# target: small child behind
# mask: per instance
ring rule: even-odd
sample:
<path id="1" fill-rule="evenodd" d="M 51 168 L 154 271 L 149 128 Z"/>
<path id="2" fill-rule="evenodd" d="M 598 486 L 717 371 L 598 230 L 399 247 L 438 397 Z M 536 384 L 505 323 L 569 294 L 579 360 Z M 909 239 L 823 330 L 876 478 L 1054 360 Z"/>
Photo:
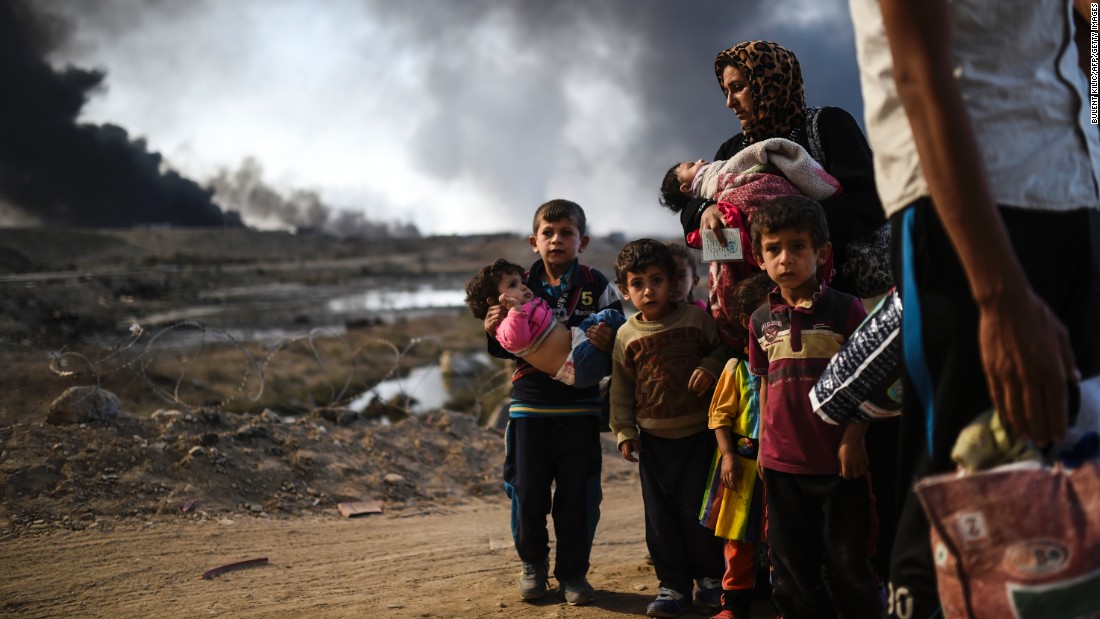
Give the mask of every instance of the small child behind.
<path id="1" fill-rule="evenodd" d="M 676 267 L 675 278 L 672 293 L 672 300 L 677 303 L 688 303 L 699 307 L 705 310 L 707 306 L 704 300 L 695 298 L 694 291 L 700 279 L 697 269 L 697 262 L 689 249 L 681 243 L 670 242 L 665 244 L 672 253 Z"/>
<path id="2" fill-rule="evenodd" d="M 491 265 L 482 268 L 466 285 L 466 303 L 476 318 L 485 320 L 489 307 L 500 304 L 509 309 L 494 336 L 504 349 L 560 382 L 580 388 L 596 385 L 611 371 L 610 354 L 599 350 L 590 343 L 586 334 L 588 328 L 603 322 L 614 331 L 626 321 L 621 311 L 612 308 L 604 309 L 588 316 L 576 327 L 567 327 L 557 322 L 552 309 L 545 299 L 537 297 L 524 282 L 525 271 L 521 266 L 499 258 Z"/>
<path id="3" fill-rule="evenodd" d="M 614 342 L 611 390 L 611 426 L 624 459 L 639 463 L 645 517 L 647 546 L 660 582 L 656 599 L 647 606 L 646 614 L 652 617 L 674 617 L 690 607 L 693 598 L 714 611 L 721 603 L 722 548 L 720 540 L 698 522 L 697 514 L 716 438 L 707 428 L 707 408 L 715 380 L 726 357 L 713 320 L 700 307 L 671 301 L 675 264 L 667 246 L 649 238 L 627 243 L 616 258 L 616 283 L 638 311 L 619 330 Z"/>
<path id="4" fill-rule="evenodd" d="M 756 483 L 760 425 L 759 404 L 759 378 L 749 372 L 747 362 L 742 355 L 728 359 L 716 386 L 709 412 L 709 427 L 714 430 L 718 445 L 700 516 L 700 523 L 713 530 L 716 536 L 726 539 L 725 548 L 726 569 L 722 583 L 722 610 L 711 619 L 749 619 L 757 571 L 757 543 L 762 537 L 763 498 L 760 485 Z M 775 285 L 767 274 L 760 272 L 742 280 L 736 288 L 731 303 L 731 308 L 738 313 L 742 327 L 747 331 L 751 314 L 765 302 Z"/>
<path id="5" fill-rule="evenodd" d="M 860 299 L 830 288 L 817 280 L 816 271 L 828 259 L 831 248 L 824 212 L 817 202 L 802 196 L 790 196 L 767 203 L 756 212 L 752 226 L 753 254 L 779 288 L 750 317 L 749 370 L 761 379 L 760 398 L 763 431 L 757 463 L 763 474 L 774 600 L 783 617 L 823 616 L 880 617 L 883 611 L 868 551 L 874 509 L 867 470 L 869 461 L 862 441 L 867 424 L 830 425 L 815 414 L 807 396 L 829 361 L 866 315 Z M 828 589 L 821 578 L 823 560 L 828 572 Z"/>

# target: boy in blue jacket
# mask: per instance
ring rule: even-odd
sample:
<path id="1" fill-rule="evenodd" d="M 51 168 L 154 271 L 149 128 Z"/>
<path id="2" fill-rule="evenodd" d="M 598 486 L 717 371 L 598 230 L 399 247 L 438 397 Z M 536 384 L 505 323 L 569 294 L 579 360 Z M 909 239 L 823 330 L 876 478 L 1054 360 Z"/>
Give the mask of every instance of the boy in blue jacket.
<path id="1" fill-rule="evenodd" d="M 553 572 L 570 606 L 591 603 L 596 596 L 586 577 L 602 494 L 600 484 L 602 454 L 599 440 L 601 401 L 598 385 L 579 389 L 562 383 L 506 352 L 493 336 L 506 310 L 500 305 L 491 307 L 485 319 L 488 350 L 494 356 L 516 360 L 507 432 L 504 471 L 505 490 L 512 501 L 512 534 L 523 568 L 519 583 L 520 598 L 529 602 L 548 593 L 549 541 L 546 518 L 551 511 L 557 540 L 556 562 Z M 534 215 L 530 246 L 542 258 L 530 267 L 525 285 L 550 304 L 558 321 L 569 327 L 577 326 L 592 314 L 604 309 L 622 310 L 621 294 L 599 271 L 579 263 L 578 256 L 588 244 L 584 210 L 574 202 L 558 199 L 541 204 Z M 612 329 L 601 323 L 590 328 L 587 334 L 594 347 L 610 353 L 612 342 Z"/>

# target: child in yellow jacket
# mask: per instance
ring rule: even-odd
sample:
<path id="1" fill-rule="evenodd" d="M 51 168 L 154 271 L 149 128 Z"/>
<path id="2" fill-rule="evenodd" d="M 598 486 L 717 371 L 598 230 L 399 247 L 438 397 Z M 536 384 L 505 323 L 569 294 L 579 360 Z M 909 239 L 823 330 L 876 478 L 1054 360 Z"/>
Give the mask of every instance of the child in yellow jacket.
<path id="1" fill-rule="evenodd" d="M 728 360 L 717 382 L 709 410 L 709 427 L 714 430 L 718 446 L 700 514 L 700 523 L 714 530 L 716 536 L 727 539 L 724 552 L 726 567 L 722 581 L 723 594 L 721 611 L 711 619 L 749 619 L 756 572 L 756 542 L 760 539 L 763 505 L 760 486 L 757 482 L 757 467 L 756 458 L 760 433 L 759 389 L 760 379 L 750 373 L 744 353 Z M 764 271 L 740 281 L 733 294 L 731 309 L 739 315 L 742 328 L 746 328 L 752 312 L 767 300 L 767 294 L 776 286 Z"/>

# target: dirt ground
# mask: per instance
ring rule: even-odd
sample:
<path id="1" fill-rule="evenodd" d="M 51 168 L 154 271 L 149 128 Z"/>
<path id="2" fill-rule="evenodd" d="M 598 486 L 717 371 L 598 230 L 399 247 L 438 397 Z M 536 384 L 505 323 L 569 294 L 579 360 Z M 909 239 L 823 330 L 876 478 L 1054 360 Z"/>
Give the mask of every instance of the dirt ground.
<path id="1" fill-rule="evenodd" d="M 508 529 L 508 510 L 504 499 L 408 509 L 348 520 L 331 513 L 287 518 L 234 516 L 198 521 L 152 519 L 146 522 L 9 539 L 0 546 L 0 556 L 8 576 L 0 585 L 4 615 L 23 617 L 162 617 L 185 616 L 273 617 L 605 617 L 638 614 L 653 592 L 652 569 L 643 563 L 644 545 L 637 484 L 621 475 L 608 480 L 603 519 L 597 538 L 590 578 L 600 595 L 594 606 L 571 609 L 555 594 L 536 604 L 521 603 L 514 591 L 518 568 Z M 266 556 L 268 564 L 223 574 L 208 581 L 199 577 L 205 570 L 227 563 Z"/>
<path id="2" fill-rule="evenodd" d="M 0 615 L 14 617 L 616 617 L 642 614 L 658 583 L 647 563 L 637 470 L 616 455 L 609 435 L 605 435 L 604 498 L 589 577 L 599 596 L 593 606 L 569 607 L 557 593 L 530 605 L 516 596 L 518 563 L 510 538 L 508 503 L 500 490 L 499 473 L 504 441 L 499 432 L 479 426 L 466 414 L 445 412 L 390 424 L 324 412 L 290 423 L 271 416 L 197 415 L 165 411 L 146 419 L 124 418 L 83 425 L 16 424 L 0 428 L 0 475 L 4 500 L 0 513 L 0 560 L 6 576 L 0 580 Z M 383 513 L 345 519 L 336 508 L 340 501 L 379 500 Z M 202 579 L 203 572 L 226 564 L 264 558 L 266 563 Z M 765 601 L 759 600 L 756 617 L 767 617 Z"/>
<path id="3" fill-rule="evenodd" d="M 378 411 L 306 406 L 324 400 L 309 389 L 334 383 L 307 360 L 328 354 L 324 347 L 285 350 L 265 368 L 276 398 L 256 401 L 253 410 L 235 410 L 243 383 L 220 348 L 195 359 L 183 353 L 161 368 L 130 348 L 103 348 L 102 334 L 125 333 L 134 315 L 147 331 L 157 327 L 148 312 L 219 305 L 211 291 L 243 286 L 346 287 L 427 277 L 464 278 L 498 255 L 527 263 L 532 258 L 523 237 L 441 238 L 364 243 L 240 230 L 210 231 L 158 230 L 104 231 L 0 230 L 0 440 L 0 617 L 639 617 L 658 586 L 646 555 L 637 468 L 621 459 L 605 434 L 604 497 L 589 576 L 598 598 L 590 607 L 568 607 L 557 593 L 533 604 L 521 602 L 516 591 L 519 565 L 509 533 L 509 505 L 500 487 L 503 434 L 481 414 L 496 409 L 472 399 L 463 408 L 410 417 Z M 356 337 L 401 344 L 429 335 L 454 352 L 483 348 L 481 331 L 449 316 L 351 329 L 360 316 L 302 315 L 275 302 L 244 319 L 270 318 L 283 328 L 304 330 L 337 319 L 348 326 L 347 342 L 357 351 Z M 56 426 L 44 421 L 55 396 L 70 384 L 108 388 L 121 399 L 121 415 L 105 420 Z M 392 362 L 356 356 L 357 380 L 369 386 L 392 372 Z M 606 270 L 620 242 L 607 238 L 590 244 L 585 261 Z M 382 512 L 346 519 L 337 506 L 350 501 L 376 501 Z M 204 571 L 262 557 L 267 562 L 202 579 Z M 99 361 L 57 371 L 53 358 Z M 180 397 L 157 397 L 150 384 Z M 770 616 L 762 599 L 753 617 Z M 408 368 L 427 361 L 405 354 Z"/>

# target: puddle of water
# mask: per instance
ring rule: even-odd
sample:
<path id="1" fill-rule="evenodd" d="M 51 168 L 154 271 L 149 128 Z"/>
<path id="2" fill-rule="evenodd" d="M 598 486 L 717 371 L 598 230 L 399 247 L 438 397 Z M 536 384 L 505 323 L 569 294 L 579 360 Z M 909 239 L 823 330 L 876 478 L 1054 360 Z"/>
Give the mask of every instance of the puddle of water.
<path id="1" fill-rule="evenodd" d="M 355 399 L 349 404 L 349 408 L 361 412 L 376 397 L 384 402 L 397 395 L 404 394 L 416 400 L 411 408 L 413 413 L 422 414 L 434 409 L 441 408 L 450 396 L 443 379 L 442 373 L 438 365 L 433 365 L 411 369 L 408 375 L 384 381 Z"/>
<path id="2" fill-rule="evenodd" d="M 350 320 L 370 319 L 390 323 L 399 317 L 417 317 L 464 306 L 465 290 L 422 284 L 396 289 L 391 287 L 349 288 L 360 291 L 350 295 L 348 287 L 309 287 L 296 284 L 272 284 L 262 286 L 215 290 L 203 294 L 206 304 L 167 308 L 130 319 L 154 331 L 182 321 L 194 321 L 209 328 L 229 333 L 237 340 L 256 340 L 302 334 L 317 326 L 343 334 L 346 322 Z"/>
<path id="3" fill-rule="evenodd" d="M 438 364 L 411 369 L 407 375 L 383 381 L 371 389 L 352 400 L 348 407 L 359 412 L 363 411 L 375 397 L 384 402 L 402 394 L 415 399 L 410 411 L 416 414 L 423 414 L 442 407 L 447 401 L 468 395 L 472 392 L 477 381 L 477 376 L 445 375 Z M 473 363 L 479 365 L 484 369 L 491 367 L 492 361 L 487 353 L 481 352 L 468 358 Z"/>
<path id="4" fill-rule="evenodd" d="M 368 290 L 357 294 L 338 297 L 328 300 L 326 307 L 329 312 L 342 313 L 367 311 L 373 312 L 409 309 L 441 308 L 460 307 L 464 305 L 465 291 L 461 289 L 441 289 L 426 285 L 420 285 L 413 289 L 399 290 Z"/>

